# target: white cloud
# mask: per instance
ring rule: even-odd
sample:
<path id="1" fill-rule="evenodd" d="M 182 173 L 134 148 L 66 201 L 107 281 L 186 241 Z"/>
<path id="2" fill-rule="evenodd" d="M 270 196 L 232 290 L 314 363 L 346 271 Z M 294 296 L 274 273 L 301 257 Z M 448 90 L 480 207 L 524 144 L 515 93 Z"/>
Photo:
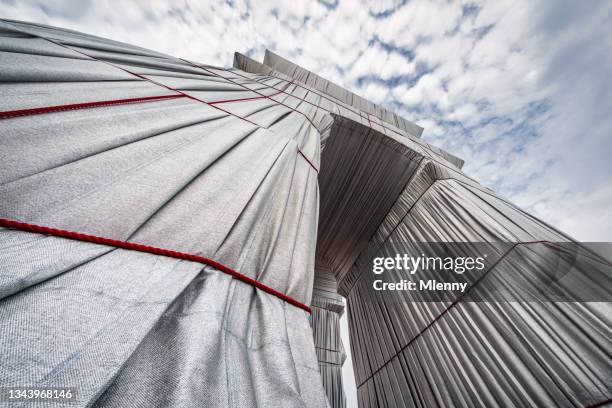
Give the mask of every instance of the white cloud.
<path id="1" fill-rule="evenodd" d="M 453 30 L 458 22 L 462 12 L 462 8 L 459 2 L 448 3 L 444 1 L 414 0 L 409 2 L 383 21 L 377 29 L 378 34 L 383 41 L 401 46 L 413 47 L 420 38 L 429 36 L 438 37 Z"/>
<path id="2" fill-rule="evenodd" d="M 371 82 L 367 84 L 364 88 L 359 89 L 355 90 L 361 95 L 367 99 L 377 104 L 383 103 L 387 100 L 390 89 L 387 87 L 380 84 Z"/>
<path id="3" fill-rule="evenodd" d="M 447 92 L 443 88 L 441 79 L 435 74 L 424 74 L 418 81 L 415 86 L 398 88 L 396 92 L 395 91 L 396 98 L 408 106 L 416 107 L 421 106 L 429 107 L 436 105 L 443 109 L 447 108 L 449 104 L 449 100 Z"/>

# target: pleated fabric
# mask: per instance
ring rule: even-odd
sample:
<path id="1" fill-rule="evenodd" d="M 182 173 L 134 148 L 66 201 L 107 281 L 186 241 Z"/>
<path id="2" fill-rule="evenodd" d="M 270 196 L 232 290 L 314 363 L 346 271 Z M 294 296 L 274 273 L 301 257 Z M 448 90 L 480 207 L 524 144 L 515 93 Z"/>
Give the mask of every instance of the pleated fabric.
<path id="1" fill-rule="evenodd" d="M 233 68 L 217 68 L 106 39 L 36 24 L 0 19 L 0 217 L 175 250 L 211 258 L 301 302 L 312 305 L 313 315 L 205 264 L 12 229 L 0 229 L 0 387 L 75 387 L 77 397 L 65 406 L 345 407 L 341 367 L 346 355 L 338 330 L 345 296 L 360 407 L 427 407 L 584 406 L 612 399 L 612 307 L 610 302 L 425 302 L 414 299 L 393 303 L 373 302 L 368 298 L 363 266 L 372 247 L 381 255 L 417 251 L 427 242 L 502 242 L 511 244 L 485 278 L 473 282 L 470 293 L 485 297 L 496 286 L 540 276 L 563 249 L 553 243 L 573 240 L 486 189 L 461 171 L 463 160 L 419 139 L 422 128 L 268 51 L 263 64 L 236 53 Z M 582 279 L 605 295 L 612 293 L 610 264 L 597 258 L 597 279 Z"/>
<path id="2" fill-rule="evenodd" d="M 315 277 L 313 295 L 311 303 L 312 309 L 312 326 L 316 353 L 326 394 L 331 407 L 343 408 L 347 406 L 346 396 L 344 392 L 344 384 L 342 376 L 342 366 L 347 358 L 340 332 L 340 318 L 344 315 L 345 305 L 343 297 L 338 294 L 338 285 L 332 270 L 323 260 L 317 259 L 315 265 Z"/>
<path id="3" fill-rule="evenodd" d="M 0 120 L 0 217 L 206 256 L 307 304 L 311 302 L 318 209 L 319 129 L 327 120 L 313 108 L 303 107 L 303 114 L 260 95 L 276 93 L 277 78 L 258 78 L 228 70 L 205 67 L 147 50 L 67 30 L 11 21 L 0 22 L 0 111 L 5 112 Z M 21 231 L 0 229 L 0 385 L 4 387 L 74 387 L 77 397 L 65 406 L 328 407 L 319 370 L 308 313 L 211 267 L 189 261 Z M 176 98 L 120 102 L 129 99 L 170 95 Z M 107 101 L 90 108 L 68 105 Z M 34 114 L 27 110 L 47 107 L 46 113 Z M 240 102 L 223 102 L 246 98 L 259 98 Z"/>
<path id="4" fill-rule="evenodd" d="M 612 397 L 612 268 L 609 245 L 603 257 L 480 185 L 461 171 L 462 160 L 422 142 L 409 132 L 392 132 L 393 124 L 378 121 L 365 109 L 367 122 L 336 112 L 328 137 L 324 138 L 319 179 L 321 203 L 317 245 L 317 263 L 334 274 L 338 292 L 347 299 L 351 348 L 360 407 L 577 407 L 605 405 Z M 410 295 L 399 301 L 374 301 L 371 294 L 371 257 L 426 253 L 429 243 L 464 243 L 465 256 L 481 256 L 482 242 L 497 250 L 495 263 L 477 279 L 472 279 L 465 299 L 458 298 L 443 302 Z M 287 76 L 299 78 L 320 90 L 358 104 L 357 100 L 316 75 L 269 52 L 266 61 Z M 543 282 L 550 282 L 557 291 L 571 295 L 563 301 L 538 297 L 523 302 L 520 296 L 540 290 Z M 273 69 L 238 56 L 238 67 L 278 76 Z M 559 273 L 575 251 L 588 255 L 570 274 Z M 317 330 L 333 334 L 333 314 L 320 313 L 327 318 L 327 326 Z M 332 350 L 319 358 L 320 362 L 333 356 Z M 501 287 L 510 299 L 498 298 Z M 320 344 L 333 338 L 318 337 Z"/>
<path id="5" fill-rule="evenodd" d="M 320 180 L 322 201 L 317 255 L 325 258 L 337 278 L 338 292 L 347 298 L 350 339 L 360 407 L 581 407 L 606 403 L 612 395 L 612 264 L 608 258 L 589 253 L 586 264 L 569 274 L 561 274 L 551 282 L 560 292 L 583 294 L 580 301 L 535 298 L 530 301 L 520 301 L 520 294 L 537 291 L 538 285 L 550 279 L 562 260 L 568 258 L 567 245 L 580 248 L 571 238 L 542 222 L 480 185 L 447 162 L 420 150 L 412 141 L 372 135 L 369 128 L 337 118 L 323 153 Z M 508 249 L 496 255 L 499 260 L 468 288 L 470 301 L 457 298 L 444 302 L 434 302 L 409 292 L 399 301 L 373 301 L 371 258 L 427 253 L 428 243 L 465 243 L 466 256 L 480 257 L 477 242 Z M 497 294 L 500 288 L 506 288 L 511 298 L 502 300 Z M 343 185 L 332 183 L 332 177 L 347 180 Z M 337 223 L 340 217 L 351 222 Z M 479 303 L 472 299 L 489 299 Z"/>

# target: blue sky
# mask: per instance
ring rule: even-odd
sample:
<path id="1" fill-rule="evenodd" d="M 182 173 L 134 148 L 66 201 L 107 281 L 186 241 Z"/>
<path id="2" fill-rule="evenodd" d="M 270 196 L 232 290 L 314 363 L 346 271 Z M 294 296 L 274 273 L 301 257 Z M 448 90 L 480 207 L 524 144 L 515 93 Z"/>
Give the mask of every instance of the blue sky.
<path id="1" fill-rule="evenodd" d="M 0 1 L 0 16 L 61 26 L 135 44 L 185 58 L 220 66 L 230 66 L 234 50 L 262 60 L 265 47 L 424 126 L 423 138 L 466 160 L 465 172 L 532 213 L 582 241 L 612 241 L 612 34 L 612 1 L 537 0 L 508 0 L 455 2 L 423 0 L 370 2 L 344 1 L 293 2 L 260 0 L 219 2 L 70 0 L 66 1 Z"/>

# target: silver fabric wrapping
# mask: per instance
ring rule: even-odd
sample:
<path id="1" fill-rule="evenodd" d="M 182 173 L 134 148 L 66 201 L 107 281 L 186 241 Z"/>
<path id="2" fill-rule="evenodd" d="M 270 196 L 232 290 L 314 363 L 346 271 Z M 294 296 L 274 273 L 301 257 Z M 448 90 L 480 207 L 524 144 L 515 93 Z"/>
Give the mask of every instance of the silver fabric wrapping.
<path id="1" fill-rule="evenodd" d="M 319 133 L 313 120 L 267 99 L 225 107 L 225 112 L 193 99 L 182 98 L 0 119 L 0 217 L 183 251 L 210 257 L 307 304 L 311 300 L 318 207 L 317 173 L 304 157 L 319 165 Z M 204 406 L 233 407 L 262 406 L 327 407 L 307 313 L 212 268 L 188 261 L 0 228 L 0 385 L 4 387 L 75 387 L 77 400 L 65 406 Z M 160 83 L 207 101 L 236 99 L 258 95 L 245 86 L 272 92 L 269 86 L 218 68 L 218 76 L 180 60 L 154 52 L 66 30 L 15 22 L 0 22 L 0 111 L 76 103 L 175 94 Z M 220 76 L 231 77 L 246 84 L 242 87 Z M 153 79 L 158 85 L 121 69 Z"/>
<path id="2" fill-rule="evenodd" d="M 403 131 L 408 133 L 416 137 L 420 137 L 423 131 L 423 128 L 403 118 L 398 115 L 367 100 L 340 86 L 290 62 L 270 51 L 266 49 L 263 64 L 277 71 L 285 74 L 315 89 L 322 91 L 327 95 L 352 106 L 364 113 L 372 116 L 371 120 L 379 119 L 388 124 L 392 124 Z"/>
<path id="3" fill-rule="evenodd" d="M 0 119 L 0 217 L 175 249 L 210 257 L 314 307 L 311 323 L 305 312 L 211 268 L 190 262 L 0 228 L 0 344 L 1 386 L 72 386 L 78 389 L 77 406 L 344 406 L 340 368 L 345 356 L 337 328 L 344 304 L 338 294 L 346 295 L 353 362 L 361 407 L 396 406 L 582 406 L 610 399 L 612 372 L 612 311 L 609 303 L 421 303 L 379 304 L 366 301 L 359 265 L 366 247 L 391 243 L 399 253 L 407 249 L 403 243 L 571 240 L 483 187 L 461 172 L 462 160 L 420 140 L 420 128 L 269 52 L 263 65 L 236 53 L 233 70 L 195 64 L 152 51 L 67 30 L 11 21 L 0 21 L 0 111 L 84 102 L 182 94 L 182 98 Z M 533 252 L 555 249 L 516 247 L 490 272 L 493 279 L 503 279 L 511 266 L 532 265 L 524 273 L 537 273 L 538 266 L 524 261 Z"/>
<path id="4" fill-rule="evenodd" d="M 603 403 L 612 396 L 612 304 L 600 302 L 482 302 L 478 303 L 406 302 L 390 304 L 370 302 L 360 271 L 360 256 L 367 246 L 384 244 L 393 247 L 392 253 L 405 253 L 418 247 L 418 242 L 529 242 L 533 241 L 572 242 L 571 238 L 526 213 L 482 186 L 460 171 L 463 162 L 408 135 L 400 135 L 340 113 L 334 115 L 334 122 L 325 143 L 319 180 L 321 188 L 321 209 L 316 256 L 330 266 L 337 279 L 339 293 L 347 297 L 351 347 L 361 407 L 399 406 L 416 407 L 447 406 L 558 406 L 579 407 Z M 544 243 L 514 245 L 472 291 L 485 297 L 494 288 L 547 273 L 547 263 L 558 258 L 560 247 Z M 612 272 L 609 262 L 602 260 L 591 266 L 599 269 L 598 280 L 571 280 L 560 285 L 582 284 L 610 295 Z M 285 74 L 304 71 L 283 60 Z"/>
<path id="5" fill-rule="evenodd" d="M 342 366 L 346 358 L 346 354 L 342 342 L 340 335 L 340 326 L 339 321 L 341 314 L 319 307 L 313 307 L 312 322 L 316 352 L 324 388 L 329 402 L 332 407 L 337 407 L 341 408 L 346 407 L 346 397 L 344 391 L 342 376 Z"/>
<path id="6" fill-rule="evenodd" d="M 347 406 L 342 377 L 342 366 L 346 358 L 346 354 L 340 333 L 340 319 L 344 312 L 344 299 L 337 293 L 338 289 L 334 274 L 328 264 L 321 260 L 317 260 L 315 264 L 315 278 L 313 294 L 311 305 L 313 309 L 312 318 L 312 323 L 314 342 L 324 387 L 331 407 L 343 408 Z"/>
<path id="7" fill-rule="evenodd" d="M 536 241 L 567 242 L 571 239 L 480 186 L 456 169 L 420 153 L 405 143 L 393 150 L 386 139 L 380 138 L 379 148 L 388 152 L 378 158 L 367 154 L 358 157 L 352 152 L 375 151 L 366 141 L 351 138 L 356 129 L 346 133 L 339 126 L 328 140 L 321 173 L 322 202 L 320 236 L 325 221 L 333 222 L 340 210 L 351 222 L 334 226 L 334 231 L 324 248 L 339 280 L 339 292 L 347 297 L 351 346 L 360 407 L 399 406 L 415 407 L 454 406 L 557 406 L 580 407 L 608 400 L 612 386 L 612 304 L 600 302 L 475 302 L 465 303 L 419 302 L 417 298 L 395 303 L 372 302 L 368 297 L 363 263 L 359 256 L 367 245 L 381 245 L 380 257 L 398 253 L 419 253 L 419 242 L 527 242 Z M 537 276 L 547 271 L 546 260 L 556 260 L 559 248 L 545 243 L 515 245 L 472 291 L 484 294 L 504 284 L 511 275 Z M 331 163 L 329 176 L 340 177 L 346 174 L 356 174 L 364 180 L 378 179 L 371 184 L 351 180 L 351 195 L 326 187 L 327 163 Z M 389 208 L 372 199 L 390 190 L 379 186 L 392 180 L 404 186 Z M 610 263 L 597 265 L 601 270 L 598 281 L 585 280 L 583 284 L 609 292 L 612 275 Z M 340 137 L 342 149 L 333 149 L 334 137 Z M 353 202 L 350 211 L 338 203 Z M 389 163 L 406 162 L 397 168 Z M 396 173 L 402 169 L 410 174 Z"/>

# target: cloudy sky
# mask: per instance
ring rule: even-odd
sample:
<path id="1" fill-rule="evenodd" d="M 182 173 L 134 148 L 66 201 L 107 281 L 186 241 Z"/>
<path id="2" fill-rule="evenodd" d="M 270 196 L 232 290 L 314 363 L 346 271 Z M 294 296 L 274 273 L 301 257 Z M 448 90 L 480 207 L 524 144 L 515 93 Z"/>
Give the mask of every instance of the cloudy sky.
<path id="1" fill-rule="evenodd" d="M 233 50 L 261 60 L 266 47 L 323 76 L 397 112 L 425 127 L 423 138 L 466 160 L 465 171 L 527 210 L 583 241 L 612 241 L 612 34 L 612 1 L 535 0 L 510 0 L 451 2 L 422 0 L 370 2 L 321 0 L 317 2 L 255 1 L 198 2 L 164 1 L 22 1 L 0 0 L 0 16 L 61 26 L 139 45 L 180 57 L 221 66 L 231 66 Z"/>

